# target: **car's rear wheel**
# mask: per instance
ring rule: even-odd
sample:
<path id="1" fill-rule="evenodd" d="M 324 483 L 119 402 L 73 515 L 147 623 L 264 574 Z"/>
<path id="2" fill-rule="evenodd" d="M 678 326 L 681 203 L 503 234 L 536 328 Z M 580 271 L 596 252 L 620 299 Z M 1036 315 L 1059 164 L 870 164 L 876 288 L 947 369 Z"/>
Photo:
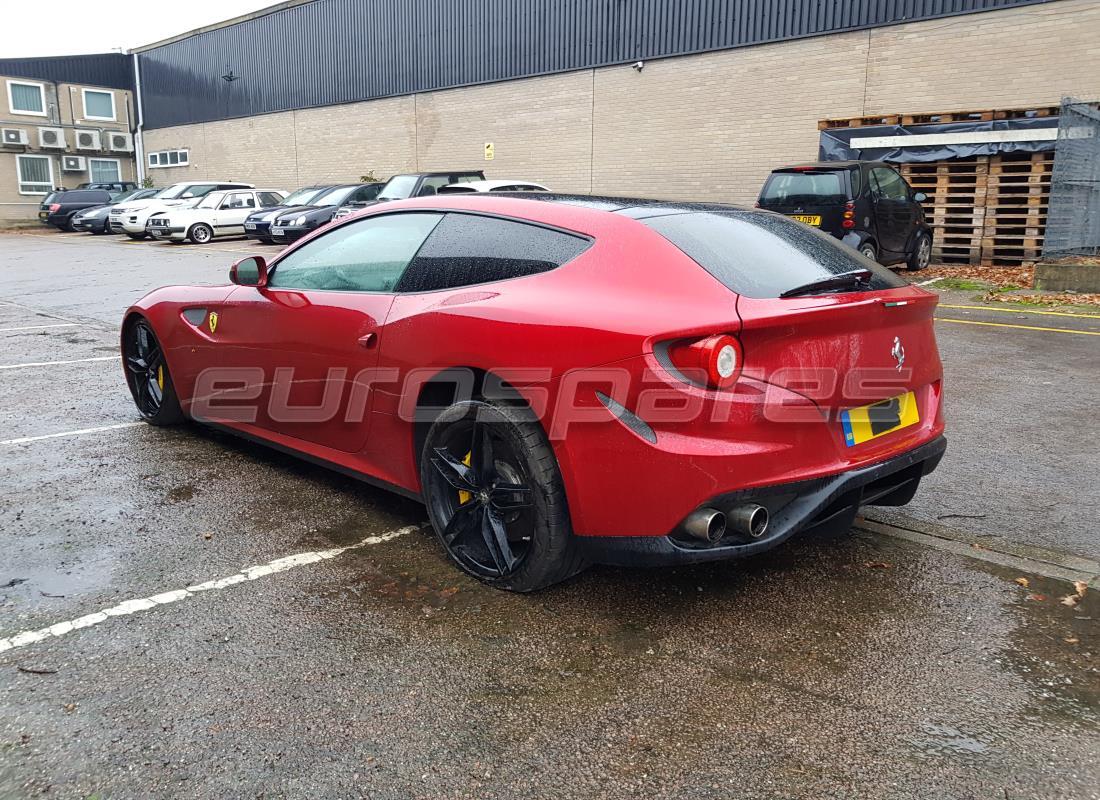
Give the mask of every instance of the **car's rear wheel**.
<path id="1" fill-rule="evenodd" d="M 877 262 L 878 255 L 877 250 L 874 244 L 870 242 L 865 242 L 860 246 L 859 251 L 864 257 Z"/>
<path id="2" fill-rule="evenodd" d="M 181 422 L 184 418 L 164 356 L 163 350 L 148 321 L 143 318 L 138 318 L 128 324 L 123 337 L 123 355 L 128 385 L 139 412 L 145 421 L 155 425 L 169 425 Z"/>
<path id="3" fill-rule="evenodd" d="M 211 227 L 203 223 L 198 223 L 190 227 L 188 234 L 188 239 L 195 244 L 205 244 L 211 241 L 213 237 L 213 231 Z"/>
<path id="4" fill-rule="evenodd" d="M 452 405 L 435 420 L 427 434 L 420 465 L 423 497 L 437 537 L 452 560 L 464 571 L 495 587 L 520 592 L 535 591 L 564 580 L 585 567 L 571 529 L 563 485 L 556 459 L 537 418 L 528 407 L 471 401 Z"/>
<path id="5" fill-rule="evenodd" d="M 923 233 L 918 236 L 916 245 L 913 251 L 910 255 L 907 261 L 907 269 L 910 271 L 918 271 L 927 267 L 931 260 L 932 241 L 928 234 Z"/>

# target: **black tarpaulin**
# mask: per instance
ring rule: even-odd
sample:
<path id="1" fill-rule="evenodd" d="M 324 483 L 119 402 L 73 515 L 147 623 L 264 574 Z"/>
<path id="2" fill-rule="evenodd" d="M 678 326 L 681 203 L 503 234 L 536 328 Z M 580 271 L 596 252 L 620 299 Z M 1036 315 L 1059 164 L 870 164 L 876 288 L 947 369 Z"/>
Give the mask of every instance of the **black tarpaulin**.
<path id="1" fill-rule="evenodd" d="M 875 148 L 852 147 L 851 140 L 866 137 L 901 137 L 931 134 L 954 134 L 1057 129 L 1059 117 L 1042 117 L 1011 120 L 971 121 L 903 126 L 889 125 L 828 129 L 820 131 L 819 158 L 823 161 L 848 160 L 868 160 L 901 163 L 929 162 L 1001 153 L 1053 151 L 1056 143 L 1054 139 L 997 142 L 985 141 L 906 146 L 903 142 L 891 147 Z"/>

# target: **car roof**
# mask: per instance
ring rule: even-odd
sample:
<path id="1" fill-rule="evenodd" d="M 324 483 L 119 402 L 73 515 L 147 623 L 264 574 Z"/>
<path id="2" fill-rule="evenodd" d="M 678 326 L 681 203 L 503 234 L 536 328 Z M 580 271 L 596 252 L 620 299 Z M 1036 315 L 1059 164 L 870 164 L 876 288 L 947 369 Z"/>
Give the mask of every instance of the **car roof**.
<path id="1" fill-rule="evenodd" d="M 798 163 L 775 168 L 773 172 L 781 171 L 807 169 L 819 169 L 823 170 L 836 169 L 848 169 L 857 167 L 861 165 L 889 166 L 883 162 L 875 161 L 845 160 L 840 160 L 836 161 L 828 161 L 806 162 Z"/>
<path id="2" fill-rule="evenodd" d="M 458 193 L 391 201 L 380 206 L 371 206 L 370 210 L 383 213 L 403 208 L 432 209 L 497 213 L 504 215 L 513 214 L 518 217 L 543 218 L 555 215 L 553 211 L 548 215 L 544 210 L 559 207 L 565 216 L 586 218 L 615 216 L 641 220 L 654 217 L 701 212 L 773 216 L 772 212 L 732 204 L 558 193 L 502 192 L 498 193 Z"/>
<path id="3" fill-rule="evenodd" d="M 480 180 L 449 184 L 442 188 L 448 188 L 456 186 L 467 188 L 473 188 L 478 191 L 490 191 L 495 188 L 502 186 L 515 186 L 517 185 L 541 187 L 545 189 L 544 185 L 533 181 L 525 180 Z"/>

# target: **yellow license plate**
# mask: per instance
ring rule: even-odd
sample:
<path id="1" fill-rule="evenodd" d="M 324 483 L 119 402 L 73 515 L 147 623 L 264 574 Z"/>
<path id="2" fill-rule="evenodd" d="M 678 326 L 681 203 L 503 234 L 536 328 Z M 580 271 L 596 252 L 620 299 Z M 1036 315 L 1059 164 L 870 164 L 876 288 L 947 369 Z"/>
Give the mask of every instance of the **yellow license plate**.
<path id="1" fill-rule="evenodd" d="M 854 446 L 920 422 L 915 394 L 911 391 L 895 397 L 865 406 L 846 410 L 840 413 L 847 447 Z"/>
<path id="2" fill-rule="evenodd" d="M 790 215 L 791 218 L 802 223 L 814 226 L 821 226 L 821 215 L 802 215 L 796 214 L 794 215 Z"/>

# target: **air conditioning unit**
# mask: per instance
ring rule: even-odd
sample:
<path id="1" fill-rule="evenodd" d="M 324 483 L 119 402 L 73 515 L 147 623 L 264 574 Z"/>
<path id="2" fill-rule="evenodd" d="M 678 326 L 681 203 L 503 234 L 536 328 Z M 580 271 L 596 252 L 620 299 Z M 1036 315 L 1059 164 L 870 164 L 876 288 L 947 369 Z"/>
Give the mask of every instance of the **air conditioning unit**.
<path id="1" fill-rule="evenodd" d="M 76 138 L 76 149 L 81 150 L 93 150 L 97 151 L 101 149 L 100 142 L 100 133 L 95 130 L 78 129 L 75 134 Z"/>
<path id="2" fill-rule="evenodd" d="M 116 152 L 133 152 L 134 148 L 132 134 L 125 132 L 108 132 L 108 136 L 109 150 Z"/>
<path id="3" fill-rule="evenodd" d="M 82 172 L 86 170 L 86 158 L 81 156 L 66 155 L 62 157 L 62 171 L 71 172 Z"/>
<path id="4" fill-rule="evenodd" d="M 65 131 L 61 128 L 43 127 L 38 128 L 39 144 L 40 148 L 61 149 L 66 149 L 66 144 Z"/>
<path id="5" fill-rule="evenodd" d="M 21 129 L 11 128 L 2 128 L 2 141 L 3 145 L 16 145 L 27 146 L 30 142 L 26 131 Z"/>

